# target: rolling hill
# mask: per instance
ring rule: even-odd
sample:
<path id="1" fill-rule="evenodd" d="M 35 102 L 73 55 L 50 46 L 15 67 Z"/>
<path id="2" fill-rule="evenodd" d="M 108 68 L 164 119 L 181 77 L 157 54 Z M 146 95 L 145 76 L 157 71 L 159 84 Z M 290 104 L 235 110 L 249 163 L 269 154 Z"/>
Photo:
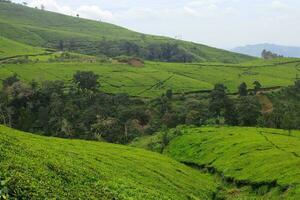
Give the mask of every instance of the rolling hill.
<path id="1" fill-rule="evenodd" d="M 132 146 L 137 146 L 152 150 L 159 151 L 163 150 L 163 154 L 167 155 L 174 159 L 200 170 L 208 171 L 213 175 L 220 177 L 226 184 L 233 185 L 237 187 L 233 192 L 235 196 L 234 199 L 246 199 L 241 194 L 247 188 L 256 194 L 257 196 L 249 199 L 298 199 L 300 195 L 299 179 L 300 149 L 300 131 L 294 131 L 290 133 L 284 130 L 274 129 L 238 127 L 225 127 L 215 128 L 211 127 L 195 128 L 182 127 L 180 129 L 169 131 L 167 137 L 170 139 L 166 146 L 162 145 L 162 138 L 166 138 L 163 133 L 156 135 L 146 137 L 135 142 Z M 228 189 L 219 189 L 220 196 L 231 199 L 222 193 Z"/>
<path id="2" fill-rule="evenodd" d="M 113 144 L 66 139 L 48 138 L 18 131 L 2 126 L 0 126 L 0 177 L 1 181 L 0 190 L 0 198 L 9 196 L 9 199 L 181 199 L 210 199 L 215 191 L 217 186 L 210 175 L 190 168 L 167 157 L 154 153 L 139 149 Z"/>
<path id="3" fill-rule="evenodd" d="M 237 47 L 231 50 L 232 51 L 238 53 L 244 54 L 257 57 L 261 57 L 261 54 L 263 50 L 271 51 L 272 52 L 277 54 L 282 55 L 285 57 L 291 57 L 300 58 L 300 47 L 286 46 L 264 43 L 266 44 L 261 44 L 249 45 L 245 46 Z"/>
<path id="4" fill-rule="evenodd" d="M 80 53 L 94 55 L 98 55 L 117 56 L 122 54 L 141 57 L 152 60 L 165 60 L 184 61 L 188 60 L 193 61 L 214 61 L 232 63 L 243 61 L 252 60 L 252 57 L 234 53 L 194 43 L 171 39 L 171 38 L 155 36 L 137 33 L 121 27 L 102 22 L 83 19 L 73 17 L 55 13 L 36 9 L 12 3 L 0 2 L 0 36 L 23 43 L 36 46 L 74 51 Z M 165 51 L 158 54 L 159 51 Z"/>
<path id="5" fill-rule="evenodd" d="M 183 93 L 194 92 L 213 89 L 215 83 L 224 83 L 228 88 L 229 92 L 236 92 L 239 85 L 244 81 L 248 84 L 249 88 L 253 88 L 253 83 L 256 79 L 261 83 L 263 87 L 272 87 L 293 85 L 299 69 L 300 60 L 294 59 L 283 59 L 268 61 L 259 60 L 255 62 L 233 65 L 217 63 L 180 63 L 145 62 L 144 66 L 140 67 L 119 63 L 105 63 L 97 62 L 93 63 L 85 62 L 85 58 L 82 62 L 74 60 L 63 62 L 47 62 L 53 57 L 45 56 L 36 56 L 30 57 L 31 62 L 22 64 L 2 64 L 0 71 L 0 79 L 4 79 L 13 74 L 17 73 L 20 79 L 29 83 L 33 79 L 40 82 L 47 80 L 63 80 L 68 83 L 71 80 L 74 73 L 79 70 L 93 71 L 100 76 L 99 81 L 101 84 L 101 90 L 110 93 L 127 93 L 132 96 L 151 97 L 156 97 L 162 94 L 168 89 L 172 89 L 174 93 Z"/>

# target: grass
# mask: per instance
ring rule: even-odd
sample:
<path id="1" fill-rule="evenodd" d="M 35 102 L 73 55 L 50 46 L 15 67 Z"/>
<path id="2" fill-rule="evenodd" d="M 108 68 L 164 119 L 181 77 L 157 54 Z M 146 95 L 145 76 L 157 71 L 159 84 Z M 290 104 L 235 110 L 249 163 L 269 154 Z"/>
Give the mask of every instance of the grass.
<path id="1" fill-rule="evenodd" d="M 103 22 L 84 19 L 73 17 L 23 6 L 17 4 L 0 2 L 0 35 L 19 42 L 35 46 L 39 46 L 57 48 L 60 40 L 70 43 L 71 40 L 77 43 L 76 49 L 82 53 L 89 53 L 95 50 L 100 41 L 106 40 L 111 41 L 128 41 L 135 42 L 139 47 L 144 47 L 150 44 L 175 43 L 177 44 L 191 54 L 194 55 L 196 60 L 201 61 L 227 62 L 234 63 L 252 60 L 255 58 L 214 48 L 199 44 L 177 40 L 171 38 L 141 34 L 118 26 Z"/>
<path id="2" fill-rule="evenodd" d="M 0 59 L 1 59 L 14 56 L 25 55 L 40 54 L 44 52 L 44 51 L 42 48 L 34 47 L 20 43 L 14 41 L 3 37 L 0 37 Z"/>
<path id="3" fill-rule="evenodd" d="M 0 177 L 1 181 L 0 190 L 0 196 L 4 195 L 3 188 L 8 189 L 11 199 L 123 199 L 210 199 L 217 186 L 210 175 L 194 170 L 167 157 L 154 153 L 139 149 L 118 145 L 99 142 L 93 142 L 67 139 L 49 138 L 18 131 L 0 125 Z"/>
<path id="4" fill-rule="evenodd" d="M 196 64 L 198 63 L 188 64 L 151 62 L 146 62 L 144 67 L 135 67 L 124 64 L 96 63 L 72 62 L 59 62 L 47 63 L 47 57 L 39 56 L 40 62 L 36 63 L 20 64 L 4 64 L 0 66 L 0 79 L 3 79 L 15 73 L 19 74 L 20 78 L 28 82 L 34 79 L 39 82 L 46 80 L 63 80 L 68 81 L 72 79 L 72 75 L 78 70 L 90 70 L 100 75 L 101 90 L 110 93 L 127 93 L 133 96 L 152 97 L 156 97 L 162 94 L 168 89 L 172 89 L 175 93 L 192 92 L 203 90 L 209 90 L 213 88 L 214 84 L 219 83 L 225 84 L 230 92 L 236 92 L 238 87 L 242 82 L 246 82 L 251 89 L 252 83 L 257 79 L 264 87 L 283 86 L 293 85 L 296 77 L 297 70 L 300 60 L 295 63 L 278 64 L 276 60 L 266 66 L 262 60 L 254 64 L 259 66 L 248 67 L 249 63 L 237 65 L 207 63 Z M 37 59 L 35 56 L 33 60 Z"/>
<path id="5" fill-rule="evenodd" d="M 240 186 L 249 185 L 257 192 L 267 193 L 272 191 L 268 199 L 299 199 L 300 195 L 300 172 L 299 168 L 300 162 L 300 131 L 292 131 L 291 136 L 287 131 L 275 129 L 231 127 L 211 128 L 182 128 L 182 135 L 170 141 L 169 145 L 164 150 L 164 154 L 169 156 L 181 162 L 187 163 L 199 166 L 203 168 L 209 169 L 215 173 L 219 173 L 227 182 L 232 182 Z M 145 147 L 145 141 L 137 143 Z"/>

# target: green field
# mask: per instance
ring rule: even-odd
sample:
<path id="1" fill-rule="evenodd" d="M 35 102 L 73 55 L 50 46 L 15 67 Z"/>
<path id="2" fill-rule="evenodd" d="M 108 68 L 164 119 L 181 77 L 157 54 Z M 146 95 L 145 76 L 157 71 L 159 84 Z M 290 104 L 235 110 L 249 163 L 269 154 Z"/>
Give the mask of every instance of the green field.
<path id="1" fill-rule="evenodd" d="M 167 155 L 181 162 L 204 171 L 208 171 L 213 175 L 219 177 L 224 181 L 224 185 L 233 185 L 237 187 L 235 189 L 236 199 L 243 199 L 244 197 L 239 195 L 246 188 L 250 187 L 254 194 L 257 195 L 255 199 L 298 199 L 300 195 L 299 179 L 300 171 L 299 167 L 300 161 L 300 131 L 292 131 L 290 135 L 288 131 L 276 129 L 237 127 L 225 127 L 215 128 L 211 127 L 199 128 L 192 128 L 183 127 L 169 131 L 168 136 L 170 141 L 163 149 L 163 154 Z M 132 146 L 140 147 L 155 151 L 161 151 L 162 145 L 163 132 L 153 136 L 148 136 L 133 142 Z M 218 194 L 222 194 L 223 189 L 221 189 Z"/>
<path id="2" fill-rule="evenodd" d="M 149 51 L 149 45 L 156 44 L 166 44 L 164 43 L 176 44 L 185 52 L 194 57 L 194 60 L 201 61 L 213 61 L 235 63 L 242 61 L 248 61 L 253 59 L 253 57 L 230 52 L 223 50 L 214 48 L 199 44 L 177 40 L 170 38 L 150 35 L 138 33 L 118 26 L 103 22 L 83 19 L 64 15 L 32 8 L 16 4 L 0 2 L 0 36 L 29 45 L 52 48 L 58 48 L 59 44 L 59 41 L 64 41 L 66 47 L 70 48 L 72 42 L 75 46 L 72 50 L 84 54 L 100 55 L 99 48 L 102 45 L 98 42 L 104 41 L 121 42 L 127 41 L 140 48 L 144 48 Z"/>
<path id="3" fill-rule="evenodd" d="M 192 164 L 213 170 L 214 172 L 222 175 L 225 180 L 233 182 L 239 185 L 251 185 L 261 192 L 270 192 L 272 199 L 296 199 L 300 197 L 299 176 L 300 172 L 299 168 L 300 160 L 300 131 L 293 131 L 290 136 L 288 131 L 273 129 L 251 128 L 239 128 L 226 127 L 222 128 L 199 128 L 183 129 L 184 134 L 172 140 L 164 151 L 165 154 L 181 162 Z"/>
<path id="4" fill-rule="evenodd" d="M 51 138 L 44 137 L 18 131 L 8 128 L 0 126 L 0 177 L 1 181 L 0 190 L 0 197 L 6 194 L 6 189 L 11 199 L 123 199 L 210 199 L 217 186 L 210 175 L 197 171 L 166 157 L 159 154 L 124 146 L 105 143 Z"/>
<path id="5" fill-rule="evenodd" d="M 21 79 L 28 82 L 34 79 L 39 82 L 46 80 L 61 80 L 70 81 L 74 73 L 78 70 L 83 70 L 92 71 L 100 75 L 101 90 L 110 93 L 127 93 L 133 96 L 152 97 L 156 97 L 164 93 L 167 89 L 171 89 L 176 93 L 190 92 L 202 90 L 209 90 L 213 88 L 215 83 L 221 83 L 225 84 L 230 92 L 236 92 L 238 87 L 242 82 L 246 82 L 251 89 L 252 83 L 257 79 L 264 87 L 285 86 L 291 85 L 294 83 L 299 66 L 300 60 L 292 63 L 281 64 L 277 61 L 265 64 L 262 60 L 260 62 L 252 63 L 252 67 L 248 67 L 249 63 L 237 65 L 233 65 L 206 63 L 183 64 L 175 63 L 146 62 L 145 66 L 141 67 L 136 67 L 124 64 L 96 63 L 69 62 L 53 63 L 43 62 L 23 64 L 4 64 L 0 65 L 0 79 L 3 79 L 15 73 L 17 73 Z M 38 58 L 43 60 L 43 56 Z"/>
<path id="6" fill-rule="evenodd" d="M 44 52 L 44 51 L 42 48 L 34 47 L 20 43 L 8 39 L 3 37 L 0 37 L 0 59 L 2 59 L 8 57 L 24 55 L 40 54 Z"/>

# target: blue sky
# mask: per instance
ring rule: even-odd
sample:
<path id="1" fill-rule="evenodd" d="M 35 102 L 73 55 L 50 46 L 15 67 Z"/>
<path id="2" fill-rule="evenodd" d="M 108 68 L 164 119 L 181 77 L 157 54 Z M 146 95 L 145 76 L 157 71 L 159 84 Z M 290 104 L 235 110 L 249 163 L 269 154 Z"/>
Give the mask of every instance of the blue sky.
<path id="1" fill-rule="evenodd" d="M 242 45 L 261 43 L 272 43 L 286 45 L 300 46 L 300 0 L 171 0 L 77 0 L 14 0 L 19 3 L 25 1 L 32 7 L 43 5 L 49 10 L 75 16 L 78 13 L 81 17 L 109 22 L 140 32 L 152 34 L 169 36 L 226 49 Z"/>

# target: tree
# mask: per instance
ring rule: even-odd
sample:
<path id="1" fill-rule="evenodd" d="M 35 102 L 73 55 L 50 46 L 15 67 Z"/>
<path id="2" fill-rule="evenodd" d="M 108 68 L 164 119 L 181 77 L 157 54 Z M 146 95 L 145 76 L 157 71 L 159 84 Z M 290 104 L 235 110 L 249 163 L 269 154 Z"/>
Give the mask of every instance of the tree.
<path id="1" fill-rule="evenodd" d="M 74 74 L 73 78 L 73 82 L 81 89 L 86 90 L 95 90 L 100 86 L 98 82 L 99 75 L 98 75 L 91 71 L 78 71 Z"/>
<path id="2" fill-rule="evenodd" d="M 298 91 L 300 94 L 300 80 L 296 80 L 298 81 L 295 81 L 294 87 L 296 91 Z"/>
<path id="3" fill-rule="evenodd" d="M 6 88 L 13 85 L 15 83 L 20 81 L 17 76 L 18 76 L 15 72 L 14 75 L 11 76 L 7 78 L 2 81 L 3 87 Z"/>
<path id="4" fill-rule="evenodd" d="M 235 104 L 234 101 L 228 98 L 226 98 L 224 105 L 225 105 L 225 109 L 224 113 L 225 123 L 229 125 L 235 126 L 238 125 L 238 118 L 237 109 Z"/>
<path id="5" fill-rule="evenodd" d="M 275 53 L 273 53 L 270 51 L 268 51 L 264 49 L 261 54 L 262 58 L 266 59 L 281 58 L 284 56 L 280 55 L 279 55 Z"/>
<path id="6" fill-rule="evenodd" d="M 168 89 L 166 92 L 166 97 L 170 99 L 172 99 L 173 95 L 173 93 L 172 89 Z"/>
<path id="7" fill-rule="evenodd" d="M 222 84 L 216 84 L 210 95 L 209 109 L 212 113 L 214 117 L 220 117 L 222 109 L 224 109 L 224 102 L 226 98 L 226 87 Z"/>
<path id="8" fill-rule="evenodd" d="M 300 115 L 299 108 L 300 106 L 295 105 L 291 104 L 291 105 L 284 106 L 284 108 L 283 112 L 280 113 L 282 117 L 281 122 L 281 128 L 288 130 L 289 134 L 291 134 L 292 129 L 299 129 L 300 125 Z M 298 114 L 297 112 L 298 110 Z"/>
<path id="9" fill-rule="evenodd" d="M 79 18 L 79 14 L 76 14 L 76 17 Z"/>
<path id="10" fill-rule="evenodd" d="M 64 51 L 64 41 L 63 40 L 59 40 L 59 44 L 58 47 L 60 51 Z"/>
<path id="11" fill-rule="evenodd" d="M 240 85 L 238 88 L 239 97 L 240 96 L 247 96 L 248 92 L 247 88 L 247 84 L 244 82 L 241 84 Z"/>
<path id="12" fill-rule="evenodd" d="M 249 96 L 247 97 L 242 97 L 241 96 L 240 101 L 237 106 L 237 111 L 239 118 L 239 124 L 243 126 L 252 126 L 256 125 L 259 117 L 260 117 L 261 113 L 261 108 L 259 103 L 255 96 Z"/>
<path id="13" fill-rule="evenodd" d="M 262 86 L 259 81 L 255 81 L 253 82 L 254 88 L 255 93 L 257 93 L 257 91 L 259 91 L 262 87 Z"/>

